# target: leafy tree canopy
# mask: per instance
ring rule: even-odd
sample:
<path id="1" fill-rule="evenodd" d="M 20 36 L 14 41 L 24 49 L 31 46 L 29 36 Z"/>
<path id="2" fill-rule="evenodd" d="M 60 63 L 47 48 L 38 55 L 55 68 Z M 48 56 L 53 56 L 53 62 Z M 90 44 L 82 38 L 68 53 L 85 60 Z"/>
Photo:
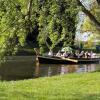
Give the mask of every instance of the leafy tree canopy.
<path id="1" fill-rule="evenodd" d="M 0 0 L 0 58 L 2 58 L 6 55 L 8 55 L 15 54 L 19 46 L 24 46 L 26 42 L 27 36 L 29 36 L 30 33 L 34 38 L 34 43 L 37 42 L 42 52 L 46 49 L 44 48 L 53 49 L 62 42 L 62 46 L 69 46 L 73 44 L 74 43 L 75 31 L 76 28 L 75 25 L 77 21 L 76 18 L 77 14 L 80 9 L 81 6 L 84 13 L 85 12 L 89 17 L 95 24 L 96 26 L 100 27 L 100 20 L 99 16 L 100 12 L 98 11 L 96 7 L 100 8 L 99 7 L 100 3 L 99 0 L 95 0 L 97 1 L 97 5 L 90 11 L 87 10 L 84 6 L 80 0 L 25 0 Z"/>
<path id="2" fill-rule="evenodd" d="M 61 42 L 66 46 L 66 45 L 70 45 L 74 42 L 73 41 L 75 34 L 76 15 L 77 15 L 79 9 L 75 0 L 25 0 L 0 0 L 0 58 L 2 58 L 6 55 L 13 54 L 17 51 L 18 47 L 21 46 L 25 45 L 26 41 L 26 36 L 27 38 L 28 34 L 32 34 L 38 42 L 39 46 L 41 50 L 44 50 L 45 47 L 48 47 L 48 49 L 52 49 Z"/>

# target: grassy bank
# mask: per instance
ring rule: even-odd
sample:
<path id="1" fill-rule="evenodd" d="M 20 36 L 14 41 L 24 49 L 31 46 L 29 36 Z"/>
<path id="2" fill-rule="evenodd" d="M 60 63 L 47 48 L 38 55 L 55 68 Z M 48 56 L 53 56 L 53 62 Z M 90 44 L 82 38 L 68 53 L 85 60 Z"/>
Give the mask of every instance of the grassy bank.
<path id="1" fill-rule="evenodd" d="M 0 100 L 100 100 L 100 73 L 98 72 L 94 72 L 96 73 L 79 74 L 73 74 L 57 76 L 53 77 L 33 79 L 20 81 L 1 82 L 0 83 Z"/>

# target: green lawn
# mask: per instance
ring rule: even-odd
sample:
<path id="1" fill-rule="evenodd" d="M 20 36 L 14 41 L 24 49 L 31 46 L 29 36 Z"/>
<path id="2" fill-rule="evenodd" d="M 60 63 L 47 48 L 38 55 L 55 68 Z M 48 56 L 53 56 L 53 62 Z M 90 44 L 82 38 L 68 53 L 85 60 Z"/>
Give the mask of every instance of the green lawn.
<path id="1" fill-rule="evenodd" d="M 72 74 L 57 76 L 45 78 L 32 79 L 28 80 L 17 81 L 13 81 L 5 82 L 7 81 L 0 82 L 0 100 L 100 100 L 100 73 L 98 72 L 93 72 L 95 73 L 76 74 Z"/>

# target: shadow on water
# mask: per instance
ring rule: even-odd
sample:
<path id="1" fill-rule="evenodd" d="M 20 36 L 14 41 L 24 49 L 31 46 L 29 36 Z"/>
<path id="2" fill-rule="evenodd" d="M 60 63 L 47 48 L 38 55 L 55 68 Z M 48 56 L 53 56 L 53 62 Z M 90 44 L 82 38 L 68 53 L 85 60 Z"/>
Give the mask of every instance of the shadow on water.
<path id="1" fill-rule="evenodd" d="M 32 66 L 35 66 L 35 61 L 34 63 L 33 57 L 23 57 L 19 56 L 21 57 L 13 57 L 12 59 L 6 60 L 8 61 L 0 65 L 0 80 L 19 80 L 24 79 L 33 78 L 34 72 L 34 67 Z"/>
<path id="2" fill-rule="evenodd" d="M 62 74 L 75 73 L 79 73 L 92 72 L 97 71 L 99 70 L 100 72 L 100 64 L 96 64 L 80 65 L 68 65 L 52 64 L 40 64 L 36 61 L 35 60 L 33 57 L 29 57 L 25 56 L 27 57 L 23 56 L 25 57 L 16 57 L 7 61 L 7 62 L 1 65 L 0 66 L 0 80 L 8 80 L 6 81 L 14 80 L 18 80 L 27 79 L 40 77 L 51 76 Z"/>

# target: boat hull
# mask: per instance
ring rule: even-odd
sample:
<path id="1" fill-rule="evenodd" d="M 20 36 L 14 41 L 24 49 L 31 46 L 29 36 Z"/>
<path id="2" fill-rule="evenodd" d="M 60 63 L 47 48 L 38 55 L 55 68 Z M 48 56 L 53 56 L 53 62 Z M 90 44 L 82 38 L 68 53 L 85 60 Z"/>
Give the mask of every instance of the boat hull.
<path id="1" fill-rule="evenodd" d="M 70 60 L 65 58 L 65 59 L 63 59 L 59 57 L 42 57 L 42 56 L 40 56 L 38 57 L 39 63 L 44 63 L 44 64 L 92 64 L 92 63 L 99 63 L 100 60 L 100 58 L 70 58 Z M 76 60 L 76 61 L 73 60 Z M 77 62 L 76 61 L 77 61 Z"/>

